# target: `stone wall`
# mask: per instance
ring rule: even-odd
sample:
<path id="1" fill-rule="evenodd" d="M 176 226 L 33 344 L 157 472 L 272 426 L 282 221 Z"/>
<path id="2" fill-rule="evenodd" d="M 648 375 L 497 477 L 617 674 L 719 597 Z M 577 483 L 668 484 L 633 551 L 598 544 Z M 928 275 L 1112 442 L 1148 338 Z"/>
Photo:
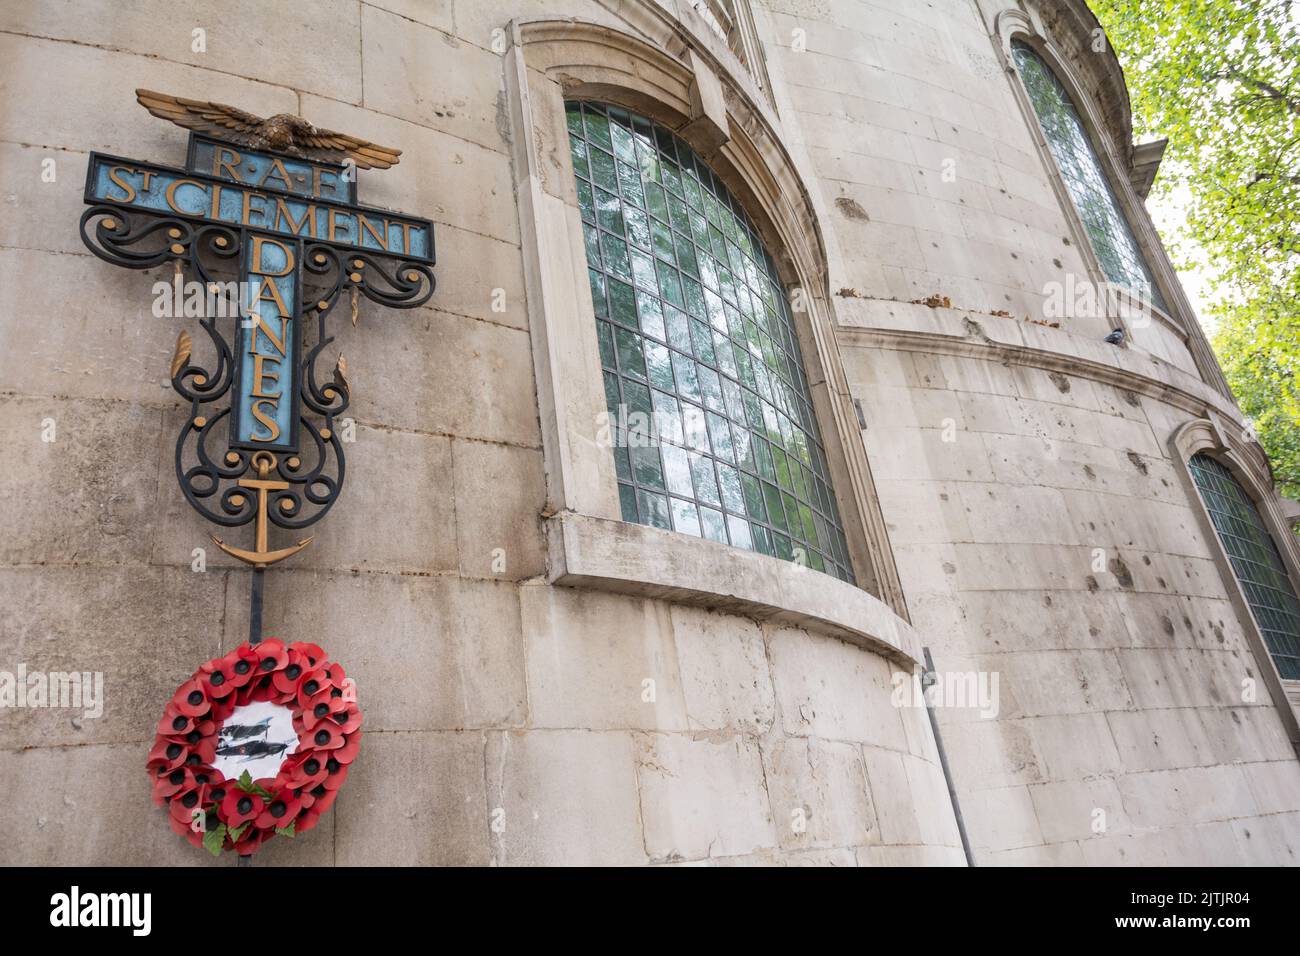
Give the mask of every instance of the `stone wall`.
<path id="1" fill-rule="evenodd" d="M 1260 676 L 1189 490 L 1168 441 L 1182 423 L 1202 416 L 1190 395 L 1213 407 L 1184 344 L 1157 322 L 1124 351 L 1100 342 L 1111 324 L 1095 319 L 1044 325 L 1044 284 L 1086 271 L 1035 145 L 976 3 L 772 4 L 773 69 L 785 119 L 817 181 L 830 243 L 839 247 L 830 287 L 840 290 L 841 349 L 913 622 L 932 648 L 938 671 L 998 673 L 1002 708 L 994 721 L 968 711 L 941 711 L 942 732 L 978 863 L 1187 864 L 1296 863 L 1300 856 L 1300 765 L 1269 693 L 1243 702 L 1243 680 Z M 939 309 L 912 302 L 932 296 L 948 299 Z"/>
<path id="2" fill-rule="evenodd" d="M 433 218 L 438 233 L 438 290 L 426 307 L 406 313 L 363 303 L 359 325 L 336 324 L 351 376 L 356 430 L 343 497 L 305 553 L 267 574 L 267 633 L 322 642 L 357 681 L 367 720 L 361 756 L 335 809 L 315 831 L 260 852 L 264 864 L 962 864 L 965 858 L 925 710 L 893 705 L 896 661 L 819 631 L 671 601 L 548 584 L 545 469 L 502 59 L 509 18 L 563 14 L 634 32 L 641 1 L 332 0 L 199 2 L 183 17 L 170 2 L 18 1 L 0 7 L 0 432 L 6 459 L 0 474 L 0 669 L 103 671 L 107 698 L 99 720 L 60 710 L 0 710 L 0 864 L 211 864 L 173 835 L 150 801 L 144 762 L 163 703 L 197 665 L 246 638 L 249 573 L 220 555 L 174 483 L 172 447 L 187 414 L 166 381 L 177 322 L 151 316 L 151 284 L 171 271 L 132 273 L 92 258 L 76 234 L 89 149 L 180 166 L 186 135 L 134 105 L 135 87 L 234 104 L 262 115 L 284 112 L 404 150 L 394 170 L 361 174 L 361 200 Z M 997 672 L 1002 696 L 996 720 L 941 710 L 941 726 L 976 856 L 981 863 L 1294 863 L 1300 850 L 1300 767 L 1266 689 L 1245 703 L 1240 683 L 1258 669 L 1168 440 L 1202 400 L 1230 419 L 1235 410 L 1203 384 L 1180 336 L 1157 324 L 1122 351 L 1105 344 L 1106 320 L 1041 325 L 1043 283 L 1087 270 L 975 0 L 766 0 L 756 6 L 779 116 L 775 135 L 800 168 L 818 216 L 836 337 L 912 621 L 941 671 Z"/>
<path id="3" fill-rule="evenodd" d="M 122 271 L 89 255 L 76 234 L 89 149 L 180 166 L 186 135 L 134 105 L 135 87 L 234 104 L 263 115 L 286 111 L 405 151 L 396 169 L 361 175 L 361 200 L 433 218 L 438 234 L 438 290 L 427 307 L 405 313 L 363 303 L 358 327 L 339 321 L 337 348 L 348 356 L 356 430 L 343 497 L 306 552 L 267 574 L 266 633 L 322 642 L 357 681 L 366 721 L 362 754 L 334 811 L 312 833 L 267 847 L 259 864 L 795 863 L 962 863 L 957 832 L 925 711 L 890 707 L 892 667 L 882 656 L 819 633 L 647 599 L 548 586 L 544 573 L 544 471 L 497 35 L 509 16 L 552 12 L 555 4 L 329 0 L 284 4 L 198 2 L 191 17 L 163 0 L 133 4 L 8 2 L 0 13 L 0 157 L 6 213 L 0 220 L 0 417 L 7 462 L 0 472 L 0 669 L 103 671 L 107 701 L 99 720 L 60 710 L 0 710 L 0 863 L 210 865 L 210 858 L 177 840 L 150 801 L 144 762 L 163 703 L 196 666 L 246 637 L 249 573 L 220 554 L 175 485 L 172 446 L 187 414 L 166 381 L 178 323 L 151 316 L 151 286 L 171 271 Z M 614 26 L 622 21 L 605 6 L 572 2 L 564 12 Z M 206 570 L 194 571 L 194 548 L 206 549 Z M 54 159 L 55 181 L 42 181 L 43 160 Z M 205 30 L 206 51 L 195 52 L 193 29 Z M 41 441 L 47 418 L 55 423 L 55 441 Z"/>

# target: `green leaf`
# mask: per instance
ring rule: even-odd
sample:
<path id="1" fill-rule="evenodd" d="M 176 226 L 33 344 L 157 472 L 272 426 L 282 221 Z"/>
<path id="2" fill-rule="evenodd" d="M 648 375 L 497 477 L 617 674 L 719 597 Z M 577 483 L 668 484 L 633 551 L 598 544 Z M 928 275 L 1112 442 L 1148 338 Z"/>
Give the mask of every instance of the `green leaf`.
<path id="1" fill-rule="evenodd" d="M 295 837 L 296 821 L 294 819 L 287 827 L 281 828 L 276 828 L 276 834 L 290 838 Z"/>
<path id="2" fill-rule="evenodd" d="M 225 824 L 219 824 L 215 829 L 211 829 L 206 832 L 203 839 L 203 846 L 215 857 L 219 856 L 224 846 L 224 841 L 228 831 Z"/>
<path id="3" fill-rule="evenodd" d="M 260 796 L 266 799 L 270 799 L 273 795 L 253 781 L 248 771 L 246 769 L 236 782 L 236 786 L 244 792 Z"/>
<path id="4" fill-rule="evenodd" d="M 250 822 L 246 822 L 237 828 L 228 832 L 232 843 L 237 843 L 240 838 L 250 825 Z"/>

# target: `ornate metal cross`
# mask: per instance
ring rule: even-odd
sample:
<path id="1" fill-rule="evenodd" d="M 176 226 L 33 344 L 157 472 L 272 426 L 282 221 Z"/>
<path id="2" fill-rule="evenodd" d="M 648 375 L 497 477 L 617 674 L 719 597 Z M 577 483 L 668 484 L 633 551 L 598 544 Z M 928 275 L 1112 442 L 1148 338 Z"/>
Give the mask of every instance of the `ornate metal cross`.
<path id="1" fill-rule="evenodd" d="M 236 108 L 138 90 L 139 101 L 153 113 L 192 130 L 184 170 L 91 152 L 80 228 L 84 243 L 101 259 L 127 268 L 148 269 L 173 261 L 178 281 L 185 266 L 205 290 L 237 290 L 229 317 L 205 312 L 199 321 L 215 350 L 215 368 L 195 364 L 189 332 L 180 332 L 171 368 L 171 385 L 190 405 L 190 416 L 176 443 L 175 471 L 186 500 L 208 520 L 227 529 L 255 525 L 253 548 L 239 548 L 212 536 L 221 550 L 261 570 L 302 550 L 313 538 L 271 551 L 268 525 L 299 532 L 322 518 L 337 499 L 344 481 L 344 452 L 334 424 L 351 399 L 345 359 L 340 354 L 328 383 L 319 381 L 315 362 L 332 340 L 325 322 L 341 300 L 349 296 L 355 325 L 358 294 L 390 307 L 411 308 L 426 302 L 434 290 L 434 235 L 431 221 L 357 204 L 355 168 L 388 168 L 400 152 L 316 127 L 287 114 L 264 120 Z M 254 576 L 254 631 L 260 636 L 260 573 Z M 306 341 L 314 319 L 314 342 Z"/>

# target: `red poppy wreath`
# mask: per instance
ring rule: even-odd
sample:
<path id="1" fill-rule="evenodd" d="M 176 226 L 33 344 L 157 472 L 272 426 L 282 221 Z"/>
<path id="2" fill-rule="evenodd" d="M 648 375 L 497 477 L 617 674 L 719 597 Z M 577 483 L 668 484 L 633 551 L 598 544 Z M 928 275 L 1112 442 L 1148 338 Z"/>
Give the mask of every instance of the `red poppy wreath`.
<path id="1" fill-rule="evenodd" d="M 253 646 L 246 642 L 225 656 L 209 661 L 177 689 L 164 711 L 147 764 L 156 805 L 167 807 L 172 830 L 216 856 L 226 849 L 247 857 L 273 836 L 291 837 L 311 829 L 331 806 L 359 750 L 361 713 L 356 703 L 354 685 L 337 662 L 330 662 L 319 646 L 269 638 Z"/>

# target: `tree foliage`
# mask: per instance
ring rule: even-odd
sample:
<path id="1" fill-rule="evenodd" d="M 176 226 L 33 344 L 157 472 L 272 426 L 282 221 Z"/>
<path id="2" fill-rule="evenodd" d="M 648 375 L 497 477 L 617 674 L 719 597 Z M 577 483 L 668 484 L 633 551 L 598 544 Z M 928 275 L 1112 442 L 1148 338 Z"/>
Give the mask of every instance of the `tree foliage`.
<path id="1" fill-rule="evenodd" d="M 1300 218 L 1300 0 L 1089 0 L 1124 67 L 1133 108 L 1135 133 L 1141 139 L 1168 137 L 1169 143 L 1153 190 L 1156 198 L 1179 202 L 1186 217 L 1166 239 L 1177 268 L 1197 270 L 1209 280 L 1213 298 L 1203 319 L 1215 330 L 1212 339 L 1229 381 L 1273 463 L 1280 491 L 1300 498 Z"/>

